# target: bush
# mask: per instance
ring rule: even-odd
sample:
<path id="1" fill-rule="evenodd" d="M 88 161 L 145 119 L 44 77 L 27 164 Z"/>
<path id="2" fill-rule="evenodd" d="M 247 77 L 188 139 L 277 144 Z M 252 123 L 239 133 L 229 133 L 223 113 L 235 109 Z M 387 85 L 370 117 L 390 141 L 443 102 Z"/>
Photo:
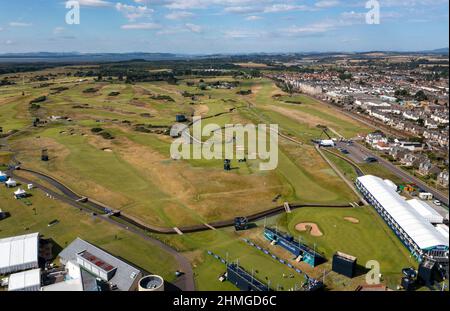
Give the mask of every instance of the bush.
<path id="1" fill-rule="evenodd" d="M 171 97 L 167 95 L 155 95 L 151 96 L 151 99 L 156 100 L 162 100 L 172 102 L 174 102 L 174 99 Z"/>
<path id="2" fill-rule="evenodd" d="M 95 93 L 99 90 L 95 88 L 89 88 L 87 89 L 86 89 L 82 92 L 85 93 Z"/>
<path id="3" fill-rule="evenodd" d="M 101 131 L 99 135 L 103 137 L 105 139 L 111 140 L 115 138 L 114 137 L 111 133 L 104 131 L 102 133 Z"/>
<path id="4" fill-rule="evenodd" d="M 107 95 L 111 97 L 120 95 L 120 92 L 112 92 Z"/>
<path id="5" fill-rule="evenodd" d="M 239 95 L 248 95 L 252 94 L 252 91 L 250 90 L 241 90 L 236 93 Z"/>
<path id="6" fill-rule="evenodd" d="M 92 128 L 91 131 L 93 133 L 99 133 L 103 131 L 103 129 L 101 128 Z"/>
<path id="7" fill-rule="evenodd" d="M 30 104 L 43 102 L 48 99 L 47 98 L 46 96 L 41 96 L 39 97 L 38 97 L 30 101 Z"/>
<path id="8" fill-rule="evenodd" d="M 31 103 L 30 109 L 32 110 L 36 110 L 40 109 L 40 105 L 33 103 L 32 105 Z"/>

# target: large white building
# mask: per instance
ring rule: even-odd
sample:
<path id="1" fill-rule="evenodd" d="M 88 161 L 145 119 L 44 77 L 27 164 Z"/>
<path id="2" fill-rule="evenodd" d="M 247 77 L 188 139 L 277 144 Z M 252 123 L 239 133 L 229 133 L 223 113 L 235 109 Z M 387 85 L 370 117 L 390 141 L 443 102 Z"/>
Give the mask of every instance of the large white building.
<path id="1" fill-rule="evenodd" d="M 395 233 L 404 245 L 408 248 L 412 255 L 420 261 L 426 256 L 430 257 L 440 262 L 448 264 L 449 254 L 449 237 L 443 233 L 430 223 L 431 219 L 424 218 L 425 214 L 432 218 L 429 211 L 425 211 L 423 206 L 418 207 L 415 201 L 412 205 L 398 194 L 396 185 L 389 181 L 384 180 L 376 176 L 366 175 L 356 179 L 356 186 L 366 199 L 377 211 Z"/>
<path id="2" fill-rule="evenodd" d="M 0 274 L 8 274 L 25 270 L 38 268 L 39 237 L 39 233 L 30 234 L 0 239 Z"/>

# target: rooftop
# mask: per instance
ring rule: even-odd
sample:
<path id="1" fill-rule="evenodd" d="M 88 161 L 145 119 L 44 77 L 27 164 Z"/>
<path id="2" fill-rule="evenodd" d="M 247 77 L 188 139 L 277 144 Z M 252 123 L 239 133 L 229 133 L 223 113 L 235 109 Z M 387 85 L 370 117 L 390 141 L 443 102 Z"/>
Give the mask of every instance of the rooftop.
<path id="1" fill-rule="evenodd" d="M 30 234 L 0 239 L 0 273 L 5 273 L 18 271 L 37 267 L 38 259 L 38 247 L 39 233 Z"/>
<path id="2" fill-rule="evenodd" d="M 406 233 L 418 246 L 421 250 L 429 249 L 438 246 L 447 246 L 448 248 L 449 243 L 436 229 L 433 225 L 414 209 L 412 208 L 410 204 L 398 194 L 394 188 L 381 178 L 367 174 L 366 176 L 358 177 L 358 179 L 373 196 L 384 209 L 398 224 Z"/>
<path id="3" fill-rule="evenodd" d="M 113 276 L 109 281 L 110 284 L 117 285 L 117 288 L 122 291 L 127 291 L 131 290 L 136 280 L 141 275 L 141 271 L 120 259 L 97 247 L 79 238 L 77 238 L 60 253 L 59 256 L 63 262 L 74 261 L 72 262 L 77 262 L 76 257 L 81 255 L 87 260 L 103 269 L 110 269 L 110 267 L 117 269 Z"/>

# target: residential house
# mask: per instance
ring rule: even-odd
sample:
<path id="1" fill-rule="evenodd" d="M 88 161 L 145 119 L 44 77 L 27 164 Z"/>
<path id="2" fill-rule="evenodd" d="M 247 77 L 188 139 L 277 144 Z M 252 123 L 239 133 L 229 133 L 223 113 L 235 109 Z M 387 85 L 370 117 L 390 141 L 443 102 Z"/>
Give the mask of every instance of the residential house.
<path id="1" fill-rule="evenodd" d="M 443 170 L 445 171 L 442 171 L 438 174 L 437 181 L 438 184 L 443 187 L 448 187 L 449 185 L 449 172 L 447 170 Z"/>

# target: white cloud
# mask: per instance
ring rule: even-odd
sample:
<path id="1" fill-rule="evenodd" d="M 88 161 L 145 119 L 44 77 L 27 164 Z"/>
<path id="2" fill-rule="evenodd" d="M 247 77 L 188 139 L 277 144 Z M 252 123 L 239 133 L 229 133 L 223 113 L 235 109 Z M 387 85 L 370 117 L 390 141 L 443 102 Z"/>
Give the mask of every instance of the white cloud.
<path id="1" fill-rule="evenodd" d="M 111 6 L 112 4 L 112 3 L 107 1 L 101 0 L 78 0 L 80 6 L 93 7 L 104 7 Z M 66 3 L 68 2 L 67 0 Z"/>
<path id="2" fill-rule="evenodd" d="M 309 8 L 305 5 L 299 5 L 281 4 L 274 4 L 270 6 L 264 8 L 264 12 L 267 13 L 273 13 L 291 11 L 306 10 Z"/>
<path id="3" fill-rule="evenodd" d="M 162 26 L 158 24 L 154 23 L 138 23 L 136 24 L 129 24 L 123 25 L 122 24 L 121 29 L 128 30 L 151 30 L 160 29 Z"/>
<path id="4" fill-rule="evenodd" d="M 203 29 L 201 26 L 194 24 L 190 23 L 186 23 L 188 24 L 185 24 L 186 28 L 192 32 L 197 33 L 201 33 Z"/>
<path id="5" fill-rule="evenodd" d="M 245 20 L 250 21 L 254 21 L 262 19 L 262 17 L 261 16 L 251 15 L 252 16 L 247 16 L 245 19 Z"/>
<path id="6" fill-rule="evenodd" d="M 286 34 L 290 35 L 299 36 L 309 35 L 320 34 L 325 33 L 336 28 L 335 24 L 331 22 L 319 22 L 321 23 L 308 24 L 310 25 L 302 26 L 292 26 L 283 30 Z"/>
<path id="7" fill-rule="evenodd" d="M 11 22 L 10 21 L 9 26 L 14 27 L 29 27 L 33 25 L 31 23 L 19 22 Z"/>
<path id="8" fill-rule="evenodd" d="M 337 6 L 340 4 L 340 1 L 336 0 L 323 0 L 315 3 L 315 6 L 319 8 L 329 8 Z"/>
<path id="9" fill-rule="evenodd" d="M 249 6 L 232 6 L 224 9 L 225 12 L 230 13 L 246 14 L 249 13 L 256 13 L 261 11 L 261 9 L 255 7 Z"/>
<path id="10" fill-rule="evenodd" d="M 53 34 L 57 35 L 62 33 L 66 30 L 65 29 L 64 27 L 56 27 L 55 29 L 54 27 Z"/>
<path id="11" fill-rule="evenodd" d="M 227 38 L 234 39 L 238 39 L 256 37 L 260 37 L 264 35 L 264 33 L 263 32 L 248 30 L 230 30 L 224 32 L 224 36 Z"/>
<path id="12" fill-rule="evenodd" d="M 168 19 L 173 20 L 177 20 L 189 18 L 193 16 L 194 16 L 194 14 L 190 12 L 186 11 L 174 11 L 176 12 L 172 12 L 164 16 Z"/>
<path id="13" fill-rule="evenodd" d="M 14 42 L 11 40 L 7 40 L 3 43 L 5 43 L 5 45 L 12 45 Z"/>
<path id="14" fill-rule="evenodd" d="M 151 15 L 154 11 L 153 9 L 149 8 L 146 6 L 135 6 L 131 5 L 123 4 L 119 2 L 115 6 L 116 10 L 124 14 L 124 15 L 128 20 L 133 21 L 140 18 L 147 17 L 151 16 Z"/>

